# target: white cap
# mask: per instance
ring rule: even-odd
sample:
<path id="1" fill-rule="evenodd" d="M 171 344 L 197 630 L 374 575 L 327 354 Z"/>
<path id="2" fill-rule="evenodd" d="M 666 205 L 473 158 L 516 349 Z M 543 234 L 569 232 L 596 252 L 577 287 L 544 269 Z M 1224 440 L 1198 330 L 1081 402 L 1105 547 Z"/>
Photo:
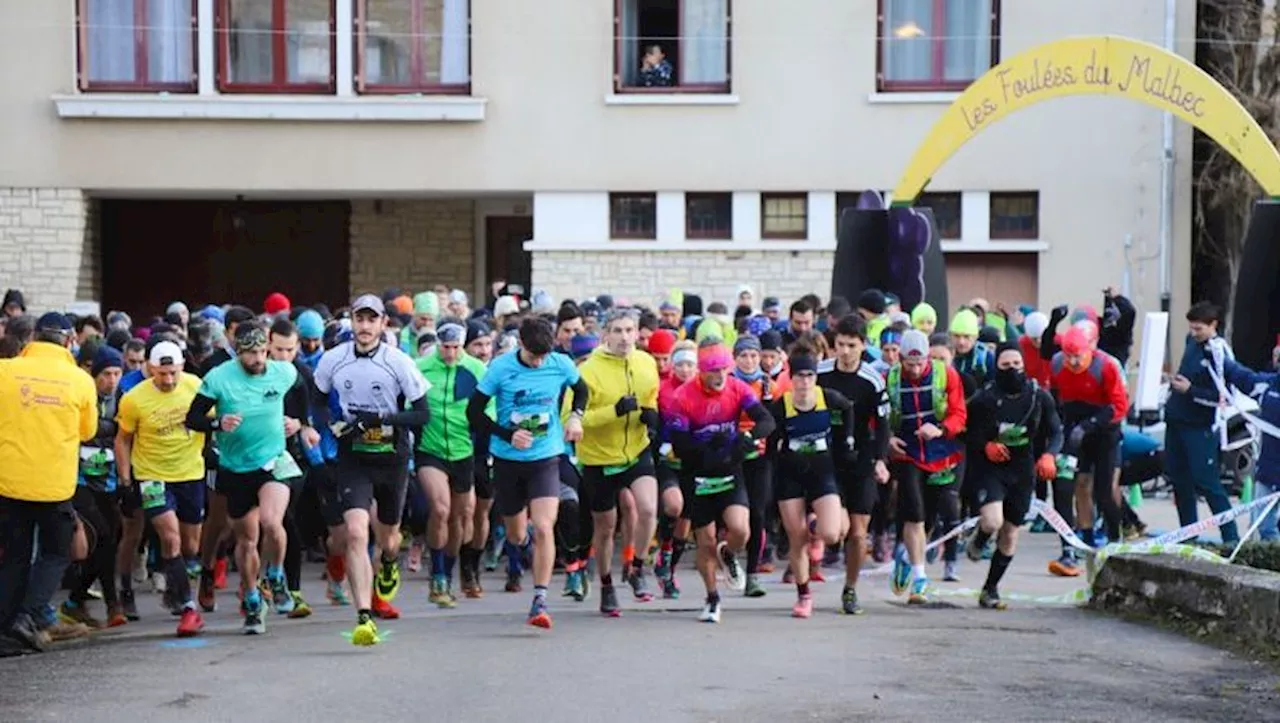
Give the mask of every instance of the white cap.
<path id="1" fill-rule="evenodd" d="M 514 296 L 506 295 L 497 299 L 494 308 L 494 317 L 501 317 L 515 314 L 520 311 L 519 304 Z"/>
<path id="2" fill-rule="evenodd" d="M 1024 327 L 1028 336 L 1034 339 L 1040 339 L 1048 328 L 1049 320 L 1047 316 L 1041 312 L 1035 311 L 1026 316 L 1024 322 Z"/>
<path id="3" fill-rule="evenodd" d="M 449 302 L 455 304 L 468 304 L 468 298 L 466 293 L 460 289 L 453 289 L 449 294 Z"/>
<path id="4" fill-rule="evenodd" d="M 160 366 L 172 364 L 182 365 L 185 361 L 182 350 L 176 343 L 169 341 L 163 341 L 158 343 L 152 348 L 148 361 L 153 366 Z"/>
<path id="5" fill-rule="evenodd" d="M 904 332 L 899 348 L 902 360 L 919 359 L 928 359 L 930 346 L 928 336 L 916 329 L 911 329 Z"/>

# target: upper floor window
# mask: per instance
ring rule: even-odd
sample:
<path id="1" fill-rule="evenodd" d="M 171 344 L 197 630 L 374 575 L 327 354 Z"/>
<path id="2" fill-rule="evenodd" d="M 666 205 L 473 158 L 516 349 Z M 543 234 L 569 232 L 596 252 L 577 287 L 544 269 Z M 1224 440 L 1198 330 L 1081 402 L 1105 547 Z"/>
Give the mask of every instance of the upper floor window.
<path id="1" fill-rule="evenodd" d="M 998 62 L 999 0 L 880 0 L 878 23 L 878 66 L 877 89 L 881 91 L 922 91 L 961 90 Z"/>
<path id="2" fill-rule="evenodd" d="M 765 239 L 803 239 L 807 237 L 807 193 L 762 193 L 761 198 L 761 237 Z"/>
<path id="3" fill-rule="evenodd" d="M 219 88 L 226 92 L 327 93 L 334 90 L 334 0 L 219 0 L 217 18 L 219 61 Z"/>
<path id="4" fill-rule="evenodd" d="M 467 94 L 470 82 L 470 0 L 359 0 L 357 26 L 359 68 L 357 80 L 360 92 L 419 92 Z"/>
<path id="5" fill-rule="evenodd" d="M 940 240 L 958 240 L 962 238 L 961 192 L 924 192 L 919 195 L 913 205 L 917 207 L 928 207 L 933 211 L 935 223 Z"/>
<path id="6" fill-rule="evenodd" d="M 195 48 L 196 40 L 195 21 L 196 9 L 194 0 L 78 0 L 79 63 L 78 82 L 81 91 L 145 91 L 192 92 L 196 87 Z"/>
<path id="7" fill-rule="evenodd" d="M 656 239 L 656 193 L 609 193 L 610 211 L 610 236 L 614 239 L 638 239 L 649 240 Z"/>
<path id="8" fill-rule="evenodd" d="M 615 0 L 615 90 L 622 92 L 729 92 L 730 83 L 730 0 Z"/>
<path id="9" fill-rule="evenodd" d="M 1039 196 L 1035 190 L 1028 192 L 990 192 L 990 238 L 995 239 L 1038 239 Z"/>

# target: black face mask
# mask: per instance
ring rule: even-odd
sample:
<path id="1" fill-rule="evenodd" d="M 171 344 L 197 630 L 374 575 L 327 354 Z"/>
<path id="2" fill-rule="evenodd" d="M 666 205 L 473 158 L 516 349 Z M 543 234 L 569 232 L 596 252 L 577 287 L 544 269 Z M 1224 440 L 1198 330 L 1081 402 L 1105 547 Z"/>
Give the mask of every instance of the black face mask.
<path id="1" fill-rule="evenodd" d="M 1006 394 L 1011 395 L 1017 394 L 1025 388 L 1026 382 L 1026 375 L 1024 370 L 1018 369 L 997 369 L 994 376 L 995 385 L 998 389 Z"/>

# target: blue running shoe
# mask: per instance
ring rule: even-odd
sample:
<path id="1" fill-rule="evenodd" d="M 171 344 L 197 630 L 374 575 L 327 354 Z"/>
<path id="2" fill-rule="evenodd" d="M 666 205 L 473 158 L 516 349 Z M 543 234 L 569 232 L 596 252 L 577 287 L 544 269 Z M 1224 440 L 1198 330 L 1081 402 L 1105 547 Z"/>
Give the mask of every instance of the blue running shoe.
<path id="1" fill-rule="evenodd" d="M 928 582 L 927 578 L 917 578 L 911 582 L 910 589 L 910 593 L 908 597 L 908 604 L 916 605 L 928 603 L 930 601 L 928 595 Z"/>
<path id="2" fill-rule="evenodd" d="M 895 552 L 893 570 L 891 576 L 891 591 L 896 597 L 904 594 L 911 582 L 911 566 L 909 562 L 905 546 L 899 545 Z"/>

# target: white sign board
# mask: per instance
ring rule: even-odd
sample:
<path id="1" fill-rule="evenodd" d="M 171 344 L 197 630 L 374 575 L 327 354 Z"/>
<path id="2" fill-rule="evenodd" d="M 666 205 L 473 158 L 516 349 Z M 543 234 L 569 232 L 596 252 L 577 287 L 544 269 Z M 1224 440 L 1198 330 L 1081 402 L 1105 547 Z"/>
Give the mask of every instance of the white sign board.
<path id="1" fill-rule="evenodd" d="M 1167 312 L 1148 312 L 1144 320 L 1137 378 L 1133 398 L 1135 407 L 1139 412 L 1160 410 L 1163 401 L 1162 374 L 1166 351 L 1169 316 Z"/>
<path id="2" fill-rule="evenodd" d="M 77 300 L 67 305 L 66 311 L 79 317 L 92 315 L 101 316 L 101 307 L 99 302 L 90 300 Z"/>

